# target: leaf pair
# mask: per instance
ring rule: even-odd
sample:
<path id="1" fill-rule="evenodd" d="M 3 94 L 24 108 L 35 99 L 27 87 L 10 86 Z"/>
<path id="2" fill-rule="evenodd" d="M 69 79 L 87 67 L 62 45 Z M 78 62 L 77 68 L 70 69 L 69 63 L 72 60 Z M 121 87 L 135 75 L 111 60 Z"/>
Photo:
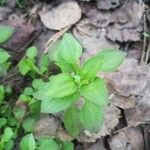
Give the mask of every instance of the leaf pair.
<path id="1" fill-rule="evenodd" d="M 20 73 L 23 75 L 25 75 L 29 72 L 31 72 L 41 74 L 40 70 L 39 70 L 35 64 L 35 62 L 34 58 L 36 57 L 38 49 L 36 48 L 38 47 L 33 46 L 29 48 L 28 47 L 26 54 L 26 58 L 22 59 L 19 63 L 18 65 Z"/>
<path id="2" fill-rule="evenodd" d="M 28 135 L 24 136 L 20 143 L 20 146 L 21 150 L 36 150 L 34 149 L 41 150 L 51 150 L 49 149 L 54 150 L 73 150 L 74 148 L 74 146 L 72 142 L 67 141 L 63 142 L 59 140 L 59 142 L 58 142 L 55 140 L 51 138 L 45 137 L 39 138 L 38 141 L 36 141 L 32 133 L 30 134 L 26 134 Z"/>
<path id="3" fill-rule="evenodd" d="M 87 79 L 91 79 L 95 77 L 98 72 L 98 71 L 103 72 L 108 72 L 115 71 L 117 68 L 122 62 L 126 55 L 127 54 L 123 52 L 118 50 L 112 49 L 104 49 L 104 50 L 100 52 L 100 53 L 95 56 L 91 58 L 86 62 L 85 63 L 84 65 L 83 63 L 82 72 L 82 76 Z"/>
<path id="4" fill-rule="evenodd" d="M 41 100 L 51 98 L 59 98 L 67 96 L 72 94 L 76 92 L 77 90 L 77 86 L 74 81 L 72 77 L 68 74 L 66 73 L 64 73 L 54 76 L 51 77 L 49 82 L 42 84 L 44 85 L 38 88 L 38 92 L 34 95 L 37 99 Z"/>
<path id="5" fill-rule="evenodd" d="M 56 52 L 57 50 L 56 59 L 56 64 L 61 68 L 63 72 L 71 72 L 75 71 L 76 72 L 78 68 L 79 59 L 82 53 L 82 48 L 80 44 L 71 34 L 65 33 L 62 39 L 58 44 L 57 42 L 57 48 Z"/>
<path id="6" fill-rule="evenodd" d="M 84 105 L 82 109 L 80 110 L 79 111 L 76 107 L 72 107 L 67 110 L 64 116 L 64 121 L 65 127 L 70 134 L 75 137 L 76 137 L 80 134 L 81 130 L 82 129 L 89 130 L 91 132 L 98 132 L 100 129 L 102 125 L 103 121 L 103 112 L 101 108 L 97 105 L 96 104 L 91 102 L 87 100 L 86 100 Z"/>
<path id="7" fill-rule="evenodd" d="M 38 90 L 34 95 L 36 99 L 42 100 L 41 109 L 42 112 L 49 113 L 56 113 L 64 110 L 71 106 L 74 101 L 78 99 L 79 95 L 77 91 L 77 86 L 72 76 L 66 73 L 63 73 L 55 76 L 53 76 L 51 77 L 49 82 L 45 83 L 44 82 L 42 86 L 39 86 Z"/>

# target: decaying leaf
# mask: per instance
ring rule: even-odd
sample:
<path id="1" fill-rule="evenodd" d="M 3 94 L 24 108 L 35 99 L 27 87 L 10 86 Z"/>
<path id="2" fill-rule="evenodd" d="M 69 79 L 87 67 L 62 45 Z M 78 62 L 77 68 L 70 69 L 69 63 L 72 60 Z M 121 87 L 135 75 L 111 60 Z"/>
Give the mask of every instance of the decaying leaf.
<path id="1" fill-rule="evenodd" d="M 115 41 L 123 42 L 132 41 L 139 41 L 141 38 L 142 26 L 140 24 L 142 17 L 142 16 L 144 12 L 144 6 L 134 1 L 130 1 L 132 2 L 125 3 L 121 8 L 115 10 L 113 14 L 114 20 L 114 24 L 110 26 L 109 26 L 108 30 L 108 34 L 107 36 L 110 40 Z"/>
<path id="2" fill-rule="evenodd" d="M 59 5 L 55 8 L 52 9 L 45 12 L 41 12 L 40 15 L 41 20 L 46 27 L 50 29 L 56 30 L 60 30 L 65 27 L 75 24 L 81 17 L 81 10 L 79 6 L 76 2 L 65 2 L 67 3 L 63 3 Z"/>
<path id="3" fill-rule="evenodd" d="M 56 133 L 56 137 L 57 137 L 63 141 L 72 141 L 74 138 L 70 136 L 66 130 L 61 126 L 63 125 L 59 125 L 59 126 Z"/>
<path id="4" fill-rule="evenodd" d="M 88 4 L 83 7 L 83 12 L 88 19 L 90 20 L 89 24 L 95 26 L 100 29 L 104 27 L 107 32 L 106 33 L 106 37 L 112 41 L 126 42 L 129 41 L 140 41 L 141 37 L 141 33 L 143 30 L 143 28 L 141 24 L 142 18 L 144 11 L 144 5 L 142 5 L 135 1 L 129 1 L 131 2 L 126 2 L 120 7 L 112 11 L 107 11 L 99 10 L 95 7 Z M 104 7 L 106 5 L 109 9 L 109 4 L 113 3 L 118 4 L 120 3 L 119 0 L 112 1 L 112 0 L 105 1 L 103 0 L 98 0 L 99 4 L 100 2 L 100 7 Z"/>
<path id="5" fill-rule="evenodd" d="M 36 29 L 30 24 L 26 23 L 23 19 L 17 18 L 13 19 L 10 19 L 2 23 L 5 25 L 11 26 L 15 28 L 15 31 L 13 35 L 9 40 L 9 41 L 2 45 L 7 49 L 9 49 L 14 51 L 19 52 L 21 53 L 24 49 L 24 47 L 25 47 L 30 43 L 32 38 L 34 37 Z"/>
<path id="6" fill-rule="evenodd" d="M 98 140 L 97 142 L 91 145 L 92 144 L 88 145 L 87 146 L 86 150 L 106 150 L 104 146 L 104 142 L 102 140 Z"/>
<path id="7" fill-rule="evenodd" d="M 125 115 L 128 126 L 137 126 L 142 123 L 145 123 L 150 122 L 150 107 L 145 106 L 141 105 L 137 105 L 133 108 L 127 109 L 125 111 Z"/>
<path id="8" fill-rule="evenodd" d="M 45 136 L 52 136 L 56 134 L 56 130 L 57 130 L 59 124 L 59 120 L 52 116 L 50 116 L 47 114 L 43 115 L 42 114 L 39 120 L 36 124 L 36 126 L 34 132 L 36 137 Z"/>
<path id="9" fill-rule="evenodd" d="M 142 130 L 140 128 L 136 128 L 130 127 L 132 128 L 129 128 L 125 130 L 120 132 L 116 135 L 113 135 L 115 136 L 109 138 L 108 141 L 109 145 L 111 149 L 112 150 L 144 150 L 144 144 Z"/>
<path id="10" fill-rule="evenodd" d="M 124 60 L 123 64 L 119 67 L 118 71 L 111 73 L 106 75 L 106 77 L 111 85 L 120 95 L 127 96 L 133 95 L 138 96 L 143 96 L 148 83 L 148 80 L 150 80 L 149 69 L 147 66 L 138 65 L 138 61 L 136 59 L 132 58 L 128 58 Z"/>
<path id="11" fill-rule="evenodd" d="M 12 11 L 12 9 L 8 7 L 0 7 L 0 21 L 1 21 L 7 18 L 8 16 Z"/>
<path id="12" fill-rule="evenodd" d="M 97 0 L 97 7 L 102 10 L 106 10 L 113 9 L 121 5 L 124 1 L 125 0 Z"/>
<path id="13" fill-rule="evenodd" d="M 112 96 L 111 94 L 111 100 L 113 104 L 117 107 L 124 109 L 133 108 L 135 106 L 136 102 L 136 98 L 135 98 L 131 96 L 127 97 L 119 95 L 119 94 L 114 91 L 113 92 L 111 91 Z"/>

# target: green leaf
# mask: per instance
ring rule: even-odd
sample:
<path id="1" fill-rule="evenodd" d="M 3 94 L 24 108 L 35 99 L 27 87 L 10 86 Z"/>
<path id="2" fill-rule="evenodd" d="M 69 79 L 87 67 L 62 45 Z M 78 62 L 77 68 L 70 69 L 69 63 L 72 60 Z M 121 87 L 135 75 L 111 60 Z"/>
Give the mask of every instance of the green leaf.
<path id="1" fill-rule="evenodd" d="M 97 133 L 100 129 L 102 125 L 103 121 L 103 112 L 101 108 L 97 105 L 87 100 L 86 100 L 84 105 L 82 109 L 80 110 L 79 115 L 79 119 L 81 123 L 82 124 L 84 129 L 91 131 L 89 132 L 93 132 Z"/>
<path id="2" fill-rule="evenodd" d="M 147 38 L 149 38 L 150 37 L 150 33 L 144 32 L 143 35 Z"/>
<path id="3" fill-rule="evenodd" d="M 61 41 L 59 40 L 57 41 L 53 44 L 51 46 L 49 50 L 49 55 L 48 53 L 51 62 L 55 62 L 57 66 L 59 66 L 63 73 L 64 72 L 69 72 L 67 73 L 73 72 L 73 65 L 69 63 L 64 60 L 60 53 L 61 48 L 60 44 L 61 46 Z"/>
<path id="4" fill-rule="evenodd" d="M 6 125 L 7 121 L 7 119 L 5 118 L 0 118 L 0 129 Z"/>
<path id="5" fill-rule="evenodd" d="M 98 71 L 108 72 L 113 71 L 122 63 L 126 55 L 127 54 L 123 52 L 118 50 L 110 49 L 104 49 L 104 50 L 95 56 L 91 58 L 86 62 L 85 63 L 82 68 L 82 76 L 87 79 L 93 79 L 96 75 Z"/>
<path id="6" fill-rule="evenodd" d="M 41 101 L 40 100 L 32 99 L 29 103 L 29 105 L 28 103 L 31 113 L 40 113 L 41 105 Z"/>
<path id="7" fill-rule="evenodd" d="M 38 74 L 42 74 L 41 73 L 39 69 L 38 67 L 37 69 L 37 65 L 36 67 L 34 59 L 30 58 L 26 58 L 26 61 L 30 68 L 30 70 Z"/>
<path id="8" fill-rule="evenodd" d="M 11 140 L 6 143 L 4 143 L 4 150 L 12 150 L 14 145 L 14 144 L 13 140 Z"/>
<path id="9" fill-rule="evenodd" d="M 63 73 L 58 75 L 57 75 L 50 78 L 50 82 L 45 83 L 43 86 L 39 87 L 38 91 L 34 94 L 35 98 L 40 99 L 38 100 L 48 99 L 52 97 L 53 98 L 58 98 L 67 96 L 73 94 L 76 90 L 77 92 L 77 86 L 73 80 L 73 78 L 69 75 L 65 73 Z"/>
<path id="10" fill-rule="evenodd" d="M 5 95 L 5 93 L 3 85 L 0 85 L 0 104 L 3 100 Z"/>
<path id="11" fill-rule="evenodd" d="M 63 146 L 62 150 L 74 150 L 74 144 L 73 143 L 69 141 L 65 141 L 63 144 Z"/>
<path id="12" fill-rule="evenodd" d="M 10 140 L 10 141 L 4 144 L 4 150 L 12 150 L 14 145 L 14 144 L 13 140 Z"/>
<path id="13" fill-rule="evenodd" d="M 14 32 L 14 28 L 9 26 L 4 25 L 6 26 L 2 25 L 0 27 L 0 44 L 4 43 L 5 42 L 11 37 Z"/>
<path id="14" fill-rule="evenodd" d="M 29 134 L 25 136 L 24 136 L 20 143 L 20 146 L 21 150 L 35 150 L 36 146 L 35 139 L 33 135 L 34 134 Z"/>
<path id="15" fill-rule="evenodd" d="M 51 150 L 49 149 L 54 150 L 59 150 L 59 146 L 57 144 L 53 139 L 47 138 L 42 138 L 41 140 L 40 138 L 39 145 L 39 150 Z"/>
<path id="16" fill-rule="evenodd" d="M 63 72 L 70 73 L 74 71 L 77 65 L 77 63 L 72 64 L 67 62 L 62 56 L 60 52 L 60 51 L 59 49 L 57 56 L 58 60 L 56 64 L 58 66 L 59 66 L 62 71 Z"/>
<path id="17" fill-rule="evenodd" d="M 0 76 L 3 76 L 7 74 L 7 70 L 8 70 L 11 64 L 10 62 L 5 62 L 1 64 L 0 65 Z"/>
<path id="18" fill-rule="evenodd" d="M 79 61 L 79 57 L 81 56 L 82 52 L 82 46 L 80 44 L 71 34 L 65 33 L 60 44 L 60 52 L 59 50 L 60 55 L 67 63 L 74 64 Z"/>
<path id="19" fill-rule="evenodd" d="M 58 54 L 60 46 L 60 42 L 62 41 L 58 40 L 56 42 L 51 44 L 49 48 L 48 55 L 51 63 L 52 62 L 58 62 L 57 54 Z"/>
<path id="20" fill-rule="evenodd" d="M 53 98 L 45 99 L 42 101 L 41 108 L 41 112 L 44 113 L 53 113 L 51 114 L 57 113 L 61 111 L 65 110 L 70 107 L 75 100 L 78 100 L 79 96 L 80 95 L 76 93 L 74 94 L 66 97 L 60 98 Z"/>
<path id="21" fill-rule="evenodd" d="M 26 118 L 23 122 L 23 127 L 26 133 L 27 132 L 32 132 L 34 130 L 36 122 L 36 118 L 34 117 L 30 117 Z"/>
<path id="22" fill-rule="evenodd" d="M 44 81 L 41 79 L 34 79 L 32 83 L 32 85 L 34 89 L 38 89 L 39 87 L 43 85 Z"/>
<path id="23" fill-rule="evenodd" d="M 100 106 L 104 106 L 108 104 L 108 97 L 107 88 L 105 84 L 104 80 L 100 79 L 101 78 L 97 78 L 93 81 L 92 81 L 87 85 L 82 85 L 80 89 L 81 95 L 84 96 L 84 97 L 92 102 L 99 104 Z"/>
<path id="24" fill-rule="evenodd" d="M 18 120 L 22 119 L 25 115 L 26 112 L 24 108 L 19 107 L 15 107 L 13 111 L 14 114 L 16 119 Z"/>
<path id="25" fill-rule="evenodd" d="M 85 62 L 82 68 L 82 74 L 83 78 L 87 79 L 91 79 L 95 78 L 96 75 L 100 68 L 101 64 L 101 62 L 98 56 L 95 56 L 91 58 Z"/>
<path id="26" fill-rule="evenodd" d="M 8 121 L 7 121 L 9 126 L 13 126 L 17 125 L 18 122 L 17 121 L 15 118 L 9 118 Z"/>
<path id="27" fill-rule="evenodd" d="M 73 107 L 70 108 L 65 112 L 64 117 L 64 124 L 66 129 L 72 136 L 77 137 L 80 133 L 81 125 L 79 121 L 79 110 L 77 108 Z"/>
<path id="28" fill-rule="evenodd" d="M 33 58 L 37 55 L 38 49 L 36 46 L 31 46 L 33 47 L 28 48 L 26 52 L 26 56 L 30 58 Z"/>
<path id="29" fill-rule="evenodd" d="M 25 58 L 27 59 L 24 59 L 20 61 L 18 66 L 19 68 L 19 70 L 22 75 L 26 75 L 29 71 L 32 71 L 38 74 L 41 74 L 40 70 L 39 70 L 35 64 L 34 60 L 30 58 Z"/>
<path id="30" fill-rule="evenodd" d="M 33 89 L 30 87 L 26 87 L 24 90 L 23 94 L 27 95 L 28 96 L 32 95 L 33 93 Z"/>
<path id="31" fill-rule="evenodd" d="M 10 58 L 10 56 L 4 49 L 0 48 L 0 64 L 4 63 L 6 61 Z"/>
<path id="32" fill-rule="evenodd" d="M 42 73 L 45 73 L 43 72 L 48 71 L 49 63 L 49 59 L 48 55 L 42 55 L 42 57 L 41 57 L 39 66 Z"/>
<path id="33" fill-rule="evenodd" d="M 14 135 L 12 128 L 8 127 L 6 127 L 4 131 L 3 137 L 3 141 L 6 142 L 10 141 L 13 137 Z"/>
<path id="34" fill-rule="evenodd" d="M 27 59 L 24 59 L 20 61 L 18 65 L 19 69 L 19 71 L 22 75 L 26 75 L 30 70 L 31 69 L 29 65 L 26 60 Z"/>
<path id="35" fill-rule="evenodd" d="M 101 61 L 101 65 L 99 70 L 104 72 L 108 72 L 113 71 L 117 69 L 117 67 L 119 67 L 123 61 L 126 55 L 126 53 L 125 52 L 114 49 L 104 49 L 103 51 L 98 54 L 98 56 Z"/>

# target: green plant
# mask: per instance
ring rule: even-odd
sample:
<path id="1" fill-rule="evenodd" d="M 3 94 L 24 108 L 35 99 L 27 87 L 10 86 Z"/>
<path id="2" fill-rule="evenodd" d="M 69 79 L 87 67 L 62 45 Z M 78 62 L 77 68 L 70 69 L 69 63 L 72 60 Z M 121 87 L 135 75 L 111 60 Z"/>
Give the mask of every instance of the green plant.
<path id="1" fill-rule="evenodd" d="M 36 140 L 33 134 L 31 133 L 29 134 L 28 134 L 25 136 L 23 138 L 20 143 L 20 146 L 21 150 L 47 150 L 51 149 L 52 150 L 73 150 L 74 148 L 74 146 L 72 142 L 66 141 L 64 142 L 58 139 L 54 139 L 49 137 L 43 137 Z"/>
<path id="2" fill-rule="evenodd" d="M 47 73 L 48 73 L 49 61 L 49 59 L 47 55 L 42 55 L 42 57 L 41 57 L 39 65 L 37 66 L 35 58 L 37 54 L 38 50 L 36 46 L 31 46 L 33 47 L 28 48 L 26 52 L 26 57 L 19 62 L 18 66 L 19 70 L 22 75 L 26 75 L 27 74 L 32 77 L 35 78 L 36 74 L 37 75 L 41 76 L 45 78 Z"/>
<path id="3" fill-rule="evenodd" d="M 109 103 L 108 98 L 107 89 L 105 83 L 103 79 L 97 76 L 98 71 L 103 72 L 107 72 L 114 71 L 122 62 L 126 55 L 124 52 L 118 50 L 112 49 L 106 49 L 102 51 L 88 60 L 81 66 L 79 59 L 82 53 L 82 48 L 79 42 L 70 34 L 66 33 L 63 37 L 61 41 L 53 48 L 55 48 L 54 59 L 56 63 L 61 69 L 62 73 L 50 77 L 49 80 L 40 85 L 37 89 L 37 92 L 33 93 L 35 99 L 41 100 L 41 113 L 49 113 L 54 114 L 59 112 L 64 111 L 64 124 L 67 131 L 73 136 L 78 136 L 83 129 L 92 132 L 98 132 L 102 126 L 104 115 L 103 111 L 105 106 Z"/>
<path id="4" fill-rule="evenodd" d="M 24 76 L 28 76 L 31 83 L 29 84 L 21 90 L 19 98 L 15 97 L 17 100 L 16 104 L 12 104 L 11 100 L 14 90 L 9 86 L 0 85 L 0 149 L 9 150 L 13 149 L 16 142 L 19 136 L 23 137 L 20 143 L 20 150 L 47 150 L 49 144 L 55 150 L 73 150 L 73 144 L 67 141 L 63 142 L 59 139 L 48 137 L 43 137 L 39 139 L 34 137 L 33 132 L 41 112 L 55 114 L 61 112 L 63 113 L 63 119 L 66 130 L 74 137 L 78 136 L 82 130 L 88 130 L 91 132 L 98 132 L 102 126 L 104 115 L 103 109 L 109 104 L 107 90 L 104 80 L 96 75 L 99 72 L 107 72 L 114 71 L 122 62 L 126 54 L 118 50 L 110 49 L 105 49 L 85 62 L 84 64 L 80 64 L 79 59 L 82 53 L 82 48 L 78 41 L 70 34 L 66 33 L 63 37 L 62 40 L 53 45 L 51 53 L 42 55 L 37 62 L 37 56 L 38 50 L 36 46 L 32 46 L 27 49 L 25 56 L 18 64 L 19 72 Z M 11 64 L 10 56 L 5 49 L 0 48 L 0 77 L 3 77 L 7 72 Z M 14 28 L 7 26 L 0 26 L 0 44 L 5 43 L 13 34 Z M 56 65 L 63 71 L 59 74 L 50 76 L 51 73 L 49 69 L 51 61 L 55 61 Z M 19 133 L 23 130 L 23 134 Z"/>
<path id="5" fill-rule="evenodd" d="M 16 5 L 21 8 L 24 6 L 28 3 L 27 0 L 15 0 Z M 7 2 L 7 0 L 0 0 L 0 6 L 4 6 Z"/>
<path id="6" fill-rule="evenodd" d="M 0 0 L 0 6 L 3 6 L 6 2 L 6 0 Z"/>
<path id="7" fill-rule="evenodd" d="M 4 75 L 6 75 L 7 71 L 11 64 L 9 60 L 10 56 L 5 49 L 1 48 L 0 49 L 0 77 Z M 14 31 L 14 28 L 9 26 L 2 26 L 4 25 L 0 26 L 0 45 L 4 43 L 8 40 L 9 40 L 9 39 L 12 35 Z"/>

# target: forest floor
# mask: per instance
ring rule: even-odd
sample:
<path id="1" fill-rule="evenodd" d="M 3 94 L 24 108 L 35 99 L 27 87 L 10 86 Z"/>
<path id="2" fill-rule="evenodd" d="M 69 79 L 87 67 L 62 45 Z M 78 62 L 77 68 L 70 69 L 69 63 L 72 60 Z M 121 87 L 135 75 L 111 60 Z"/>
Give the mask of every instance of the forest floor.
<path id="1" fill-rule="evenodd" d="M 39 136 L 45 135 L 54 136 L 54 135 L 62 140 L 73 140 L 75 146 L 75 150 L 150 150 L 150 1 L 136 0 L 82 0 L 29 0 L 17 5 L 15 0 L 7 0 L 6 4 L 0 7 L 0 25 L 6 25 L 13 26 L 16 30 L 12 38 L 4 44 L 0 46 L 6 49 L 12 57 L 13 65 L 14 65 L 5 77 L 1 78 L 0 84 L 9 85 L 15 89 L 16 97 L 19 95 L 29 80 L 28 78 L 23 78 L 15 69 L 16 64 L 23 58 L 27 48 L 32 45 L 36 45 L 39 50 L 39 56 L 43 53 L 47 53 L 53 43 L 60 39 L 65 32 L 71 32 L 79 41 L 82 45 L 84 50 L 81 60 L 82 62 L 105 48 L 115 48 L 127 52 L 127 56 L 118 70 L 112 73 L 103 74 L 109 89 L 110 104 L 106 109 L 104 123 L 101 130 L 97 134 L 87 133 L 80 135 L 77 139 L 73 139 L 65 130 L 60 119 L 55 116 L 47 114 L 41 114 L 40 118 L 36 124 L 34 135 Z M 52 68 L 54 74 L 56 69 Z M 12 104 L 16 105 L 17 100 Z"/>

